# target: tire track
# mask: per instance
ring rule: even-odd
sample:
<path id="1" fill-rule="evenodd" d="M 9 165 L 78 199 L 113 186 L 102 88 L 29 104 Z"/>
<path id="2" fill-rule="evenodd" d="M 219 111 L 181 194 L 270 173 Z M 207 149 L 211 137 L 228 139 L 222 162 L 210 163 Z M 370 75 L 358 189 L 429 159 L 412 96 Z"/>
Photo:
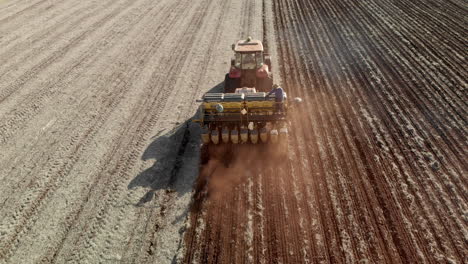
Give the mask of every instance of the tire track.
<path id="1" fill-rule="evenodd" d="M 73 29 L 67 28 L 61 35 L 57 34 L 50 34 L 55 32 L 62 33 L 59 31 L 62 27 L 64 28 L 68 25 L 74 25 L 73 21 L 79 22 L 83 23 L 82 19 L 87 17 L 86 10 L 92 10 L 93 7 L 97 7 L 97 5 L 83 5 L 79 3 L 76 3 L 71 6 L 63 6 L 62 9 L 55 8 L 59 10 L 52 9 L 53 13 L 46 17 L 38 16 L 37 21 L 33 20 L 29 23 L 23 23 L 19 28 L 18 25 L 13 25 L 9 28 L 2 30 L 9 33 L 5 37 L 1 39 L 2 47 L 0 56 L 8 58 L 8 62 L 21 62 L 26 58 L 39 54 L 39 52 L 31 47 L 46 41 L 46 37 L 47 35 L 51 36 L 50 40 L 42 48 L 46 45 L 49 50 L 54 43 L 56 45 L 57 39 L 62 39 L 65 33 L 73 33 Z M 17 51 L 23 49 L 34 51 L 36 52 L 30 52 L 25 56 L 21 57 L 20 56 L 25 54 Z M 36 31 L 36 25 L 41 22 L 41 28 Z M 2 77 L 11 71 L 4 71 L 0 77 Z M 10 63 L 6 63 L 1 66 L 7 68 L 10 64 Z M 76 13 L 83 15 L 81 16 L 71 16 Z M 20 57 L 18 60 L 14 58 Z M 31 34 L 28 34 L 23 31 L 25 31 Z M 9 70 L 13 69 L 11 66 Z"/>
<path id="2" fill-rule="evenodd" d="M 43 94 L 38 94 L 32 97 L 31 107 L 26 101 L 23 105 L 27 108 L 37 112 L 41 101 L 43 101 L 48 97 L 52 97 L 53 95 L 50 91 L 43 89 L 45 90 L 38 93 L 43 92 Z M 93 56 L 96 52 L 91 52 L 92 48 L 84 53 L 77 62 L 73 65 L 71 70 L 75 70 L 78 65 L 83 64 L 85 60 L 89 60 L 89 64 L 95 63 L 99 58 L 99 56 Z M 108 48 L 110 49 L 114 47 L 118 44 L 115 40 L 119 35 L 107 34 L 113 36 L 113 37 L 104 38 L 101 40 L 108 44 Z M 12 192 L 23 188 L 26 184 L 31 185 L 34 181 L 35 178 L 33 178 L 29 181 L 19 181 L 18 185 L 9 187 Z M 137 23 L 148 13 L 146 11 L 139 15 L 141 16 L 136 18 L 133 22 L 129 24 L 127 30 L 134 30 Z M 66 81 L 64 79 L 60 79 L 55 85 L 51 87 L 48 85 L 46 87 L 55 88 L 54 93 L 60 92 L 60 87 L 65 86 L 62 82 Z M 43 159 L 42 162 L 38 163 L 35 167 L 31 168 L 31 170 L 41 166 L 45 166 L 45 163 L 49 161 L 47 159 Z M 17 118 L 22 118 L 27 120 L 27 115 L 26 117 L 21 111 Z M 79 76 L 75 74 L 72 79 L 66 83 L 72 83 Z M 96 48 L 100 47 L 103 48 L 99 41 L 92 47 Z M 66 78 L 67 74 L 63 74 L 61 78 Z M 122 36 L 128 32 L 126 31 L 122 31 Z M 25 175 L 24 177 L 30 177 L 31 173 Z M 19 165 L 23 160 L 18 160 Z M 118 25 L 115 25 L 116 27 L 123 28 Z M 31 114 L 40 114 L 34 112 Z M 11 173 L 11 171 L 5 173 L 7 174 Z M 11 195 L 6 195 L 7 198 Z M 70 71 L 68 75 L 71 75 Z M 101 89 L 95 89 L 99 91 Z M 46 106 L 45 102 L 43 106 Z M 14 122 L 20 122 L 18 120 Z M 111 42 L 112 38 L 114 41 Z M 113 31 L 108 31 L 109 33 Z M 6 130 L 7 132 L 10 130 Z"/>
<path id="3" fill-rule="evenodd" d="M 111 10 L 111 12 L 89 25 L 78 35 L 74 37 L 66 43 L 66 45 L 55 51 L 49 56 L 43 59 L 16 79 L 2 90 L 2 94 L 0 96 L 0 103 L 3 103 L 10 96 L 34 78 L 46 68 L 52 64 L 57 62 L 64 58 L 66 54 L 75 48 L 94 32 L 117 16 L 121 12 L 132 5 L 119 5 L 118 8 Z M 76 22 L 88 18 L 95 18 L 99 10 L 89 13 L 83 18 L 82 18 Z M 69 30 L 71 30 L 83 24 L 77 23 Z M 27 56 L 32 55 L 39 51 L 33 51 L 35 52 L 28 53 Z M 51 44 L 50 42 L 48 46 L 43 46 L 43 48 L 49 48 Z M 25 60 L 26 58 L 21 59 Z M 125 1 L 127 0 L 120 0 Z"/>
<path id="4" fill-rule="evenodd" d="M 70 76 L 72 71 L 76 70 L 76 68 L 90 58 L 99 59 L 94 56 L 96 51 L 104 49 L 102 44 L 106 43 L 116 36 L 108 33 L 113 31 L 111 30 L 105 33 L 108 37 L 103 39 L 99 42 L 95 43 L 78 58 L 71 63 L 68 67 L 65 67 L 57 74 L 58 78 L 50 80 L 43 88 L 28 94 L 19 104 L 23 106 L 22 108 L 16 108 L 9 112 L 0 121 L 0 128 L 1 142 L 4 144 L 20 129 L 24 127 L 26 122 L 39 113 L 42 108 L 40 107 L 45 105 L 45 100 L 53 97 L 56 93 L 60 91 L 60 86 L 65 79 Z M 90 26 L 90 30 L 86 31 L 73 39 L 66 47 L 57 52 L 50 58 L 45 60 L 22 76 L 27 76 L 25 80 L 20 80 L 14 85 L 10 86 L 11 93 L 1 99 L 0 102 L 4 101 L 9 96 L 18 89 L 24 85 L 24 83 L 32 79 L 38 72 L 43 70 L 58 60 L 64 57 L 65 54 L 78 46 L 84 39 L 87 35 L 91 34 L 110 21 L 120 13 L 132 7 L 131 5 L 124 5 L 113 10 L 103 18 L 95 22 Z M 74 75 L 70 81 L 72 81 L 79 76 Z"/>
<path id="5" fill-rule="evenodd" d="M 202 88 L 201 83 L 203 79 L 202 77 L 206 74 L 207 70 L 207 66 L 209 65 L 208 61 L 211 57 L 211 53 L 213 52 L 213 48 L 212 43 L 218 43 L 220 39 L 220 32 L 221 20 L 215 23 L 217 26 L 214 31 L 215 32 L 211 40 L 208 40 L 208 55 L 203 57 L 207 60 L 200 63 L 201 67 L 201 73 L 196 78 L 196 82 L 193 86 L 198 87 L 192 91 L 193 95 L 190 96 L 190 98 L 196 98 L 195 94 L 198 94 L 198 89 Z M 219 16 L 218 20 L 222 19 L 227 11 L 227 7 L 230 2 L 225 0 L 223 3 L 222 12 Z M 167 188 L 172 188 L 171 186 L 176 183 L 174 177 L 176 173 L 171 173 L 172 177 L 168 180 L 168 184 Z M 150 222 L 155 222 L 159 215 L 154 214 L 151 216 L 145 216 L 150 218 Z M 179 113 L 177 120 L 182 119 L 182 116 L 187 116 L 186 109 Z M 146 230 L 145 233 L 154 236 L 157 234 L 157 230 L 155 231 Z M 148 240 L 152 241 L 149 247 L 157 246 L 154 237 Z M 157 226 L 160 228 L 165 224 L 158 222 Z M 138 214 L 138 219 L 142 218 L 142 214 Z M 154 252 L 154 250 L 149 250 L 146 252 Z M 140 246 L 140 248 L 146 248 L 146 246 Z M 150 227 L 156 224 L 149 224 Z M 198 43 L 201 41 L 193 41 Z M 157 188 L 160 188 L 159 183 Z M 169 207 L 164 210 L 170 209 Z M 131 246 L 129 244 L 127 247 Z"/>
<path id="6" fill-rule="evenodd" d="M 20 24 L 12 23 L 0 26 L 0 31 L 7 33 L 0 39 L 2 46 L 2 54 L 9 49 L 9 47 L 15 44 L 18 45 L 18 42 L 23 42 L 29 40 L 29 45 L 38 39 L 33 37 L 38 30 L 37 25 L 41 24 L 41 29 L 54 30 L 47 25 L 53 24 L 57 27 L 56 22 L 58 20 L 63 23 L 68 20 L 60 20 L 59 19 L 66 17 L 70 19 L 73 14 L 90 7 L 90 5 L 85 5 L 78 3 L 74 3 L 69 7 L 66 2 L 62 2 L 62 3 L 50 6 L 45 13 L 29 19 L 22 18 Z"/>
<path id="7" fill-rule="evenodd" d="M 44 3 L 49 1 L 45 0 L 42 0 L 35 3 L 31 3 L 27 2 L 28 6 L 18 11 L 13 14 L 7 15 L 6 17 L 2 18 L 0 18 L 0 24 L 6 23 L 10 21 L 15 18 L 21 18 L 21 16 L 29 11 L 36 9 L 36 8 L 41 6 Z M 2 9 L 1 11 L 3 11 Z"/>
<path id="8" fill-rule="evenodd" d="M 196 32 L 195 28 L 199 28 L 199 24 L 203 21 L 203 16 L 196 16 L 194 21 L 191 22 L 189 26 L 186 30 L 182 37 L 184 41 L 176 41 L 180 47 L 175 47 L 175 50 L 183 50 L 182 47 L 186 46 L 190 43 L 194 43 L 193 38 L 197 35 L 192 32 Z M 127 170 L 129 169 L 125 167 L 130 165 L 120 165 L 123 164 L 131 164 L 130 159 L 126 159 L 120 161 L 116 163 L 117 168 L 113 170 L 117 173 L 125 175 Z M 162 84 L 161 84 L 167 92 L 171 91 L 171 83 L 173 86 L 174 80 L 169 79 L 161 80 Z M 178 72 L 178 70 L 185 62 L 185 60 L 176 60 L 177 64 L 171 66 L 168 72 Z M 144 129 L 140 128 L 139 131 L 143 130 L 143 131 L 148 129 L 159 119 L 155 117 L 152 121 L 148 122 L 144 122 L 148 120 L 141 121 L 141 124 L 145 124 Z M 138 257 L 142 262 L 148 261 L 152 258 L 151 254 L 145 254 Z M 201 11 L 206 9 L 206 5 L 211 5 L 211 3 L 205 3 L 200 5 L 199 10 L 194 13 L 200 13 Z M 100 228 L 98 221 L 90 230 L 91 234 L 93 229 Z M 102 215 L 106 215 L 106 207 L 109 205 L 103 205 L 102 211 Z M 152 103 L 143 103 L 142 105 L 146 106 L 148 108 L 156 104 Z M 180 58 L 187 58 L 187 52 L 179 54 Z M 149 235 L 155 234 L 157 230 L 154 232 L 147 230 L 144 232 Z M 140 148 L 143 146 L 138 146 L 138 142 L 142 142 L 138 140 L 136 144 L 129 144 L 131 146 L 136 145 L 136 148 Z M 135 156 L 132 155 L 130 158 L 132 159 L 137 158 L 137 150 L 134 151 Z M 154 247 L 155 243 L 151 242 L 148 248 Z M 161 227 L 155 223 L 156 229 L 158 229 Z M 148 250 L 145 252 L 149 253 L 153 252 L 153 250 Z M 120 192 L 111 191 L 110 193 L 114 194 Z M 134 116 L 146 116 L 141 114 L 137 114 Z M 127 153 L 129 148 L 123 148 Z M 158 115 L 162 112 L 161 109 L 158 111 Z M 142 245 L 142 249 L 146 248 L 146 246 Z M 160 78 L 161 76 L 158 75 L 154 77 Z M 106 165 L 106 167 L 110 167 L 113 165 Z M 152 228 L 153 225 L 149 225 L 149 228 Z M 87 242 L 92 238 L 88 237 Z M 150 83 L 158 83 L 158 81 L 152 82 Z M 150 218 L 149 223 L 153 222 Z M 142 125 L 137 126 L 135 127 L 141 127 Z M 144 111 L 141 108 L 140 111 Z M 120 179 L 125 177 L 119 177 Z M 122 185 L 121 183 L 116 185 Z M 105 198 L 105 192 L 103 195 Z M 126 145 L 124 144 L 118 144 L 121 145 Z M 167 97 L 166 95 L 162 97 Z M 124 135 L 128 133 L 123 133 Z M 121 155 L 124 157 L 126 155 Z M 163 104 L 160 105 L 163 107 Z M 187 33 L 191 32 L 191 34 Z M 152 98 L 151 96 L 148 97 Z"/>
<path id="9" fill-rule="evenodd" d="M 96 229 L 102 228 L 103 222 L 109 202 L 115 199 L 119 188 L 124 184 L 126 179 L 122 177 L 117 177 L 118 181 L 112 178 L 114 173 L 125 173 L 125 171 L 130 165 L 130 161 L 137 156 L 136 149 L 140 147 L 141 141 L 132 149 L 128 148 L 129 156 L 124 160 L 125 155 L 117 153 L 129 145 L 128 140 L 135 140 L 134 138 L 140 138 L 144 136 L 140 133 L 145 133 L 158 119 L 163 103 L 156 104 L 152 103 L 159 106 L 154 111 L 157 115 L 151 115 L 149 119 L 141 120 L 133 120 L 132 123 L 137 122 L 141 122 L 139 126 L 128 126 L 117 138 L 113 147 L 104 159 L 105 161 L 98 170 L 98 174 L 104 174 L 94 176 L 94 187 L 89 189 L 81 200 L 86 201 L 102 201 L 106 204 L 98 211 L 98 217 L 94 216 L 90 224 L 89 220 L 82 229 L 83 230 L 73 242 L 68 242 L 69 245 L 74 245 L 75 249 L 79 245 L 81 239 L 85 239 L 84 244 L 91 245 L 90 240 L 97 235 Z M 172 86 L 168 85 L 163 89 L 157 90 L 151 85 L 146 87 L 148 90 L 148 97 L 140 99 L 141 103 L 133 111 L 132 116 L 147 116 L 143 112 L 144 107 L 148 108 L 148 101 L 151 97 L 156 103 L 166 98 Z M 163 19 L 164 23 L 159 25 L 153 36 L 162 35 L 166 35 L 177 25 L 176 21 L 177 17 L 172 15 L 167 11 L 175 9 L 186 4 L 182 0 L 159 10 L 158 14 L 165 14 L 169 19 Z M 142 45 L 151 47 L 144 54 L 138 54 L 138 64 L 147 64 L 150 58 L 159 50 L 155 48 L 160 46 L 163 40 L 158 38 L 153 38 L 149 44 Z M 90 205 L 83 203 L 78 211 L 71 214 L 75 220 L 86 216 L 81 215 L 83 211 L 94 214 L 93 208 L 89 208 Z M 70 249 L 71 255 L 69 258 L 76 261 L 78 251 Z M 151 90 L 156 93 L 154 97 L 149 96 Z M 159 79 L 149 83 L 161 83 Z M 134 129 L 138 131 L 136 134 L 129 131 Z M 116 163 L 115 159 L 119 159 L 120 163 Z M 72 240 L 68 236 L 63 239 Z M 107 167 L 118 166 L 113 169 Z M 108 171 L 114 172 L 110 175 Z M 101 196 L 96 199 L 96 195 Z M 133 134 L 134 137 L 128 136 Z M 160 74 L 156 75 L 160 78 Z M 72 222 L 69 226 L 73 226 Z M 85 232 L 89 232 L 87 236 Z M 95 208 L 99 205 L 94 205 Z M 150 121 L 146 123 L 143 121 Z M 144 59 L 142 63 L 141 59 Z"/>
<path id="10" fill-rule="evenodd" d="M 90 142 L 91 139 L 99 129 L 120 100 L 115 99 L 122 99 L 126 91 L 128 91 L 127 83 L 121 81 L 115 84 L 120 86 L 120 91 L 112 88 L 114 96 L 107 101 L 108 106 L 107 111 L 100 115 L 98 115 L 98 119 L 94 121 L 94 126 L 92 125 L 82 136 L 79 140 L 80 135 L 78 134 L 73 137 L 70 144 L 67 148 L 72 150 L 71 157 L 67 158 L 70 162 L 55 167 L 59 167 L 56 174 L 55 173 L 53 179 L 48 182 L 44 191 L 40 194 L 38 199 L 34 200 L 30 208 L 22 206 L 22 210 L 16 212 L 15 214 L 21 213 L 21 211 L 26 210 L 25 215 L 30 216 L 23 220 L 23 226 L 30 221 L 34 221 L 35 219 L 29 219 L 37 211 L 39 206 L 43 205 L 42 201 L 53 193 L 50 188 L 58 188 L 56 180 L 68 174 L 67 172 L 73 168 L 73 164 L 77 161 L 80 156 L 79 152 L 82 152 L 85 145 Z M 8 248 L 4 246 L 0 256 L 2 256 Z M 16 233 L 10 241 L 15 240 L 19 233 Z M 119 79 L 117 76 L 113 75 L 108 79 Z M 16 230 L 23 230 L 22 225 L 16 228 Z M 6 242 L 7 246 L 12 242 Z M 144 58 L 145 54 L 142 54 L 141 57 Z M 134 68 L 133 71 L 134 73 L 137 68 Z M 121 72 L 125 72 L 124 68 Z"/>

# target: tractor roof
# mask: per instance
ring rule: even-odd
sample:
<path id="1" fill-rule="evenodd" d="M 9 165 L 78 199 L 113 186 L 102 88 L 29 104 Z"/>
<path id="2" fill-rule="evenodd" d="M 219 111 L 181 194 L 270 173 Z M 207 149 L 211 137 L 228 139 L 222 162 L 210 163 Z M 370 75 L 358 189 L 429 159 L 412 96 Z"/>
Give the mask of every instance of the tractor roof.
<path id="1" fill-rule="evenodd" d="M 254 40 L 249 38 L 245 40 L 240 40 L 235 44 L 234 49 L 235 52 L 252 52 L 263 51 L 263 46 L 261 41 L 259 40 Z"/>

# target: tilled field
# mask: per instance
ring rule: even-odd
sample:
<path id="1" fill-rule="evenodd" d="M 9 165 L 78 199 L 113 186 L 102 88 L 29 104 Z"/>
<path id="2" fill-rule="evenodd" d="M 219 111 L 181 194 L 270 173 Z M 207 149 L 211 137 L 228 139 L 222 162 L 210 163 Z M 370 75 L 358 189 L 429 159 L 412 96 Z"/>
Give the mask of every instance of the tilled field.
<path id="1" fill-rule="evenodd" d="M 194 206 L 190 217 L 191 227 L 186 235 L 187 247 L 186 262 L 216 263 L 462 263 L 468 259 L 467 237 L 467 148 L 466 119 L 467 115 L 465 44 L 467 31 L 462 27 L 465 11 L 462 2 L 414 1 L 350 1 L 274 0 L 273 4 L 275 37 L 283 85 L 290 94 L 303 97 L 305 101 L 293 120 L 288 157 L 281 160 L 262 149 L 256 151 L 237 149 L 234 155 L 240 155 L 239 160 L 233 160 L 229 168 L 224 168 L 222 155 L 214 153 L 214 158 L 202 168 Z"/>
<path id="2" fill-rule="evenodd" d="M 463 1 L 432 1 L 242 0 L 161 0 L 72 1 L 68 0 L 0 0 L 0 220 L 0 263 L 180 263 L 317 263 L 321 262 L 418 263 L 462 263 L 468 258 L 467 199 L 467 126 L 465 5 Z M 230 44 L 249 35 L 263 39 L 274 58 L 275 79 L 293 96 L 301 96 L 305 101 L 294 113 L 288 151 L 271 146 L 237 146 L 227 167 L 223 147 L 212 149 L 210 161 L 199 169 L 200 148 L 197 128 L 188 121 L 197 107 L 195 100 L 205 92 L 220 90 L 231 54 Z"/>

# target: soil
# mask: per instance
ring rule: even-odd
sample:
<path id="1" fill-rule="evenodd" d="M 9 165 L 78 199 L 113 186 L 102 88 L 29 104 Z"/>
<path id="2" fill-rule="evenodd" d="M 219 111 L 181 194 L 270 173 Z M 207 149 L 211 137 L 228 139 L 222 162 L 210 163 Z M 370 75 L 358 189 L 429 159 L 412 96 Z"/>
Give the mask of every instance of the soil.
<path id="1" fill-rule="evenodd" d="M 205 0 L 115 0 L 94 1 L 48 0 L 0 0 L 0 212 L 0 263 L 377 263 L 462 263 L 468 258 L 467 197 L 467 109 L 465 56 L 466 30 L 464 26 L 466 7 L 462 1 L 411 1 L 265 0 L 261 1 Z M 272 56 L 274 79 L 292 96 L 304 98 L 291 117 L 287 146 L 259 145 L 209 147 L 210 158 L 206 164 L 200 164 L 199 128 L 190 121 L 198 106 L 196 100 L 205 92 L 221 91 L 232 53 L 230 44 L 248 36 L 261 39 Z"/>

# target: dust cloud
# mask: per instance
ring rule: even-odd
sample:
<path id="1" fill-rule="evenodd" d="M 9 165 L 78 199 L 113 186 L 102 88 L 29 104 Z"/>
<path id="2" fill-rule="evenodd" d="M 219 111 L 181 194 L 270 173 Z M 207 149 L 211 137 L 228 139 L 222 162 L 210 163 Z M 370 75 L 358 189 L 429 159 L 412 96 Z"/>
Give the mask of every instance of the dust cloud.
<path id="1" fill-rule="evenodd" d="M 205 186 L 206 195 L 208 199 L 217 201 L 224 199 L 225 195 L 233 190 L 237 187 L 242 185 L 247 181 L 249 177 L 255 177 L 262 173 L 267 173 L 275 168 L 287 166 L 287 141 L 282 144 L 256 144 L 234 145 L 230 144 L 222 145 L 210 145 L 207 149 L 210 160 L 200 168 L 199 182 Z"/>

